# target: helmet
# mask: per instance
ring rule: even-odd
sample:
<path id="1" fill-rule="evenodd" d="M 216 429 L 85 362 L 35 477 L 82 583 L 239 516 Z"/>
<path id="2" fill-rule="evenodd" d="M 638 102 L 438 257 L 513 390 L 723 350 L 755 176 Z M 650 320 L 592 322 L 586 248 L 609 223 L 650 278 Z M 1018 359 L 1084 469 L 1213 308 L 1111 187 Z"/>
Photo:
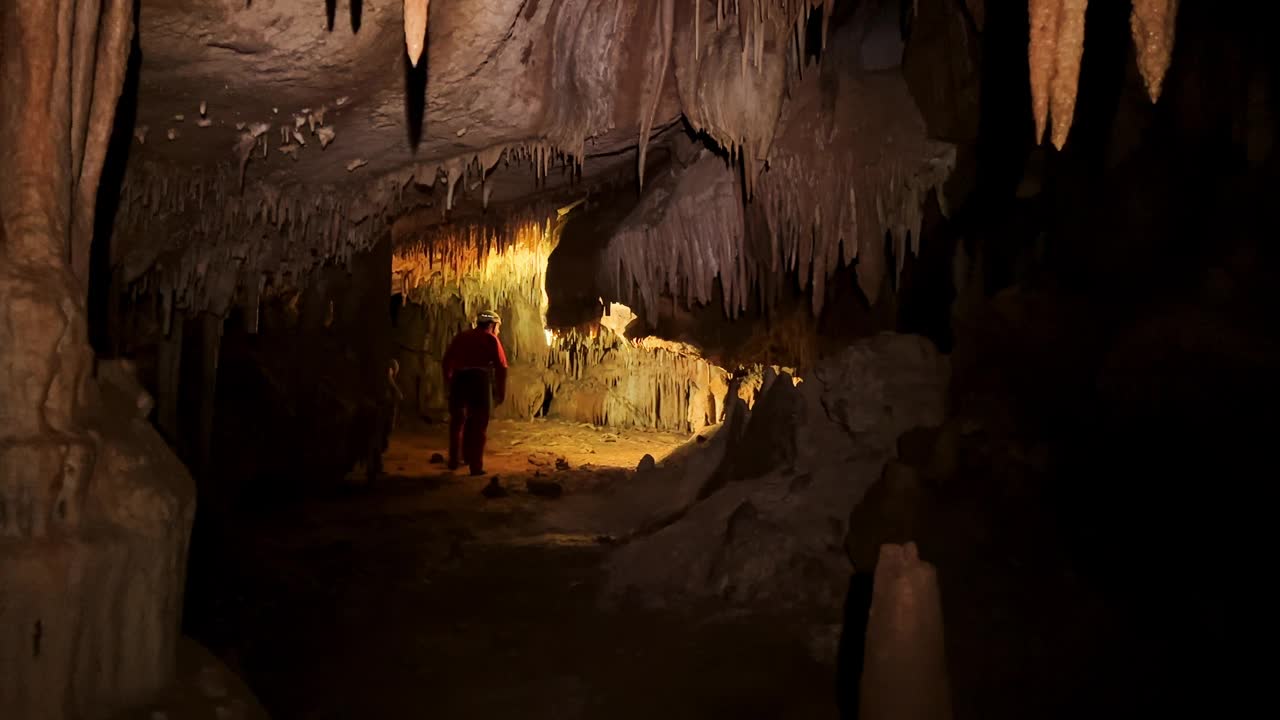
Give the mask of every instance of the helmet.
<path id="1" fill-rule="evenodd" d="M 501 318 L 496 312 L 490 311 L 482 311 L 477 317 L 476 321 L 478 325 L 497 324 L 501 322 Z"/>

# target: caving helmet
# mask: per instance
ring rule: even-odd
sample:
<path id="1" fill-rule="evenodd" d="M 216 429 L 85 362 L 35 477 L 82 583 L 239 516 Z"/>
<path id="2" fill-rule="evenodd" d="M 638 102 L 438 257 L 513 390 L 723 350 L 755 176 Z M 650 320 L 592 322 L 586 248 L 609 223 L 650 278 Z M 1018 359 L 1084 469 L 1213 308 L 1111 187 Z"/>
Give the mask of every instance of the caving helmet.
<path id="1" fill-rule="evenodd" d="M 501 317 L 495 312 L 486 310 L 477 315 L 476 324 L 481 327 L 492 324 L 495 325 L 501 323 Z"/>

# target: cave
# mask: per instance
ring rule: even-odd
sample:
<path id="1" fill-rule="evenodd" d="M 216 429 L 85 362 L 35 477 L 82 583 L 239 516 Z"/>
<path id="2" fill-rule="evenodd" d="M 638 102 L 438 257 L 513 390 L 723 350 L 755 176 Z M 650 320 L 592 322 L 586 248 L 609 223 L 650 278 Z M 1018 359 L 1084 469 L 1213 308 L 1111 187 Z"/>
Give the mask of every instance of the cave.
<path id="1" fill-rule="evenodd" d="M 1266 208 L 1280 190 L 1280 67 L 1264 3 L 1052 0 L 37 0 L 0 3 L 0 710 L 14 720 L 178 720 L 256 718 L 706 718 L 917 720 L 1244 715 L 1261 691 L 1263 537 L 1273 418 L 1280 403 L 1280 220 Z M 457 341 L 477 337 L 504 352 L 483 375 L 487 446 L 451 452 L 451 421 L 462 416 Z"/>

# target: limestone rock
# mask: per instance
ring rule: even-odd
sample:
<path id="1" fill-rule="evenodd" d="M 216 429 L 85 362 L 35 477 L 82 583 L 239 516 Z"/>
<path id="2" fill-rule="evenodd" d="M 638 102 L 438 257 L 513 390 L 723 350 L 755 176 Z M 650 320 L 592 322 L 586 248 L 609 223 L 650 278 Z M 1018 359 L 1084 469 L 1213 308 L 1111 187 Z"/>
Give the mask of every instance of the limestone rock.
<path id="1" fill-rule="evenodd" d="M 507 489 L 501 485 L 499 478 L 493 475 L 487 485 L 482 489 L 481 494 L 488 499 L 496 499 L 506 497 L 509 493 Z"/>
<path id="2" fill-rule="evenodd" d="M 851 512 L 867 490 L 877 484 L 907 493 L 916 481 L 907 466 L 887 465 L 896 451 L 898 436 L 912 428 L 941 423 L 948 377 L 947 361 L 923 338 L 887 334 L 863 340 L 823 363 L 798 387 L 781 374 L 753 410 L 730 414 L 744 424 L 735 433 L 722 428 L 712 443 L 724 445 L 723 458 L 692 504 L 659 522 L 652 522 L 611 558 L 605 592 L 606 601 L 633 590 L 654 606 L 695 597 L 716 597 L 739 605 L 805 607 L 833 611 L 840 607 L 847 585 L 849 560 L 842 551 Z"/>
<path id="3" fill-rule="evenodd" d="M 641 459 L 638 464 L 636 470 L 637 473 L 642 473 L 654 470 L 656 467 L 656 462 L 651 454 L 646 453 Z"/>

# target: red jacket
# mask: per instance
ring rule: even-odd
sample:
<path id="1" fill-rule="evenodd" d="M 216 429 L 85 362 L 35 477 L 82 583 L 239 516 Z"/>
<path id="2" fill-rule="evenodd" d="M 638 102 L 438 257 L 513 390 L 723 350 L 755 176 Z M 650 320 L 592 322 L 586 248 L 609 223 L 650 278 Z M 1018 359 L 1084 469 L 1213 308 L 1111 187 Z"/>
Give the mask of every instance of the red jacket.
<path id="1" fill-rule="evenodd" d="M 504 399 L 508 365 L 504 349 L 498 337 L 486 331 L 474 328 L 458 333 L 450 343 L 445 353 L 442 364 L 446 386 L 451 382 L 454 374 L 459 371 L 472 368 L 492 369 L 494 373 L 494 396 L 500 402 Z"/>

